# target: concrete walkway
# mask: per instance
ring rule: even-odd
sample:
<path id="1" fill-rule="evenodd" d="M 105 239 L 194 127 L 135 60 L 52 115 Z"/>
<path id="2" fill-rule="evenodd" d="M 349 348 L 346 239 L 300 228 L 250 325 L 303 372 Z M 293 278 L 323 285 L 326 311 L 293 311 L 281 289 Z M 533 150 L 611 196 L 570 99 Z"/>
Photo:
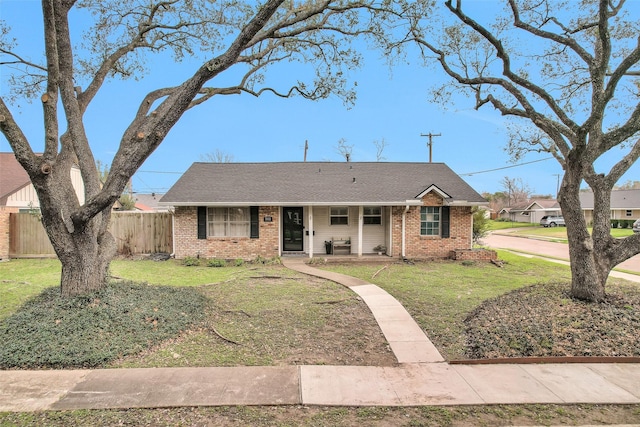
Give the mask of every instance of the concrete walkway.
<path id="1" fill-rule="evenodd" d="M 284 259 L 283 263 L 289 268 L 344 284 L 360 295 L 373 313 L 399 362 L 397 367 L 358 366 L 301 366 L 125 369 L 32 371 L 0 371 L 0 411 L 65 410 L 69 409 L 241 405 L 278 405 L 289 404 L 355 406 L 361 405 L 392 406 L 550 403 L 640 404 L 640 364 L 517 364 L 455 365 L 446 363 L 421 329 L 396 300 L 377 286 L 351 277 L 316 269 L 305 264 L 303 259 Z"/>

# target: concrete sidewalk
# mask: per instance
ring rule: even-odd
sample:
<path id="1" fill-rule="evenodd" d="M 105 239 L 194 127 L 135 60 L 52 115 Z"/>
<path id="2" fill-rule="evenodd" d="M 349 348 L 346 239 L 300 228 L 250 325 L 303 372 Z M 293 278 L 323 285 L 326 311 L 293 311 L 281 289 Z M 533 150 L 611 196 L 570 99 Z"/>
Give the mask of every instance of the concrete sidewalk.
<path id="1" fill-rule="evenodd" d="M 0 371 L 0 411 L 20 411 L 131 408 L 149 408 L 191 406 L 251 405 L 282 405 L 289 404 L 355 406 L 401 406 L 547 403 L 568 404 L 573 403 L 640 404 L 640 366 L 636 364 L 560 364 L 538 365 L 450 365 L 446 363 L 422 363 L 418 364 L 402 364 L 396 367 L 348 366 L 293 366 L 271 367 L 111 369 L 100 370 L 48 371 Z"/>
<path id="2" fill-rule="evenodd" d="M 374 406 L 463 405 L 477 404 L 568 403 L 640 404 L 640 364 L 519 364 L 455 365 L 446 363 L 422 330 L 395 299 L 375 285 L 351 277 L 316 269 L 305 264 L 303 259 L 284 259 L 283 263 L 289 268 L 342 283 L 360 295 L 372 311 L 399 362 L 396 367 L 354 366 L 300 366 L 122 369 L 47 371 L 0 371 L 0 411 L 19 411 L 194 406 L 303 404 L 307 405 Z"/>

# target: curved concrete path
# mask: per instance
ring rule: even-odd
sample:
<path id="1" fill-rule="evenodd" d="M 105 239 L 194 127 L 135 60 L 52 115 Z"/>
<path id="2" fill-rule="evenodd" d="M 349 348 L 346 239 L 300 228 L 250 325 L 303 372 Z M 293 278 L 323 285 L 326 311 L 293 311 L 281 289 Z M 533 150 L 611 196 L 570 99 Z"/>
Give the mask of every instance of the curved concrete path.
<path id="1" fill-rule="evenodd" d="M 401 304 L 393 297 L 385 291 L 377 286 L 357 278 L 329 271 L 319 269 L 309 266 L 302 258 L 282 258 L 283 266 L 303 273 L 330 280 L 348 287 L 363 299 L 371 311 L 399 363 L 414 363 L 445 362 L 443 358 L 424 332 Z"/>
<path id="2" fill-rule="evenodd" d="M 281 366 L 259 367 L 169 368 L 30 371 L 0 371 L 0 411 L 18 411 L 193 406 L 302 404 L 306 405 L 383 406 L 555 403 L 640 404 L 640 364 L 525 364 L 451 365 L 445 362 L 416 323 L 395 299 L 378 287 L 355 278 L 324 271 L 308 266 L 300 259 L 283 259 L 284 264 L 290 268 L 341 283 L 357 292 L 368 305 L 388 340 L 399 362 L 397 367 L 358 366 Z"/>

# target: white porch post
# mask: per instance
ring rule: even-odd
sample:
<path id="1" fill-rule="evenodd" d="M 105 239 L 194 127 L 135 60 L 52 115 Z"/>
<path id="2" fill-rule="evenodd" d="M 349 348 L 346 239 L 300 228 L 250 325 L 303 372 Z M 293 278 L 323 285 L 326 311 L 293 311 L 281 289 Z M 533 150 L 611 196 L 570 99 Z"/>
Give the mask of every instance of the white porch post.
<path id="1" fill-rule="evenodd" d="M 393 225 L 394 227 L 393 220 L 394 220 L 393 215 L 393 206 L 387 208 L 387 212 L 388 236 L 387 251 L 387 255 L 392 256 L 394 256 L 393 249 L 393 242 L 394 244 L 393 235 Z"/>
<path id="2" fill-rule="evenodd" d="M 313 206 L 308 206 L 307 211 L 308 209 L 308 217 L 309 237 L 308 241 L 309 247 L 308 251 L 309 255 L 309 258 L 313 258 L 314 238 L 313 214 Z"/>
<path id="3" fill-rule="evenodd" d="M 359 206 L 358 219 L 358 257 L 362 257 L 363 235 L 363 205 Z"/>
<path id="4" fill-rule="evenodd" d="M 404 259 L 406 255 L 406 215 L 409 210 L 409 206 L 408 204 L 402 214 L 402 227 L 401 234 L 402 232 L 401 241 L 401 255 Z"/>

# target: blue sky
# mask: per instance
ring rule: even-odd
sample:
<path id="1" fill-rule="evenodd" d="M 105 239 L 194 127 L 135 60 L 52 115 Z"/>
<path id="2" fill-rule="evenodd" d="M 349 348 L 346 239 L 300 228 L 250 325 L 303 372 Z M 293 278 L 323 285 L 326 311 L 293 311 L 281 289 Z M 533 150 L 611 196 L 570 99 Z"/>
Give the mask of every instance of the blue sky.
<path id="1" fill-rule="evenodd" d="M 134 176 L 132 181 L 134 192 L 165 192 L 193 162 L 200 161 L 202 155 L 218 150 L 232 155 L 235 162 L 303 161 L 305 140 L 309 142 L 308 161 L 343 161 L 336 148 L 340 138 L 353 147 L 353 161 L 376 161 L 376 149 L 373 142 L 383 140 L 387 143 L 383 153 L 385 161 L 428 161 L 427 139 L 420 134 L 442 134 L 433 139 L 433 162 L 445 162 L 479 192 L 494 192 L 502 190 L 501 180 L 506 176 L 520 179 L 536 194 L 555 194 L 561 166 L 547 154 L 530 154 L 520 161 L 523 165 L 514 167 L 504 149 L 507 141 L 507 133 L 501 116 L 490 108 L 474 111 L 472 100 L 461 98 L 447 108 L 429 102 L 429 88 L 442 79 L 442 75 L 420 66 L 417 60 L 391 69 L 373 52 L 367 52 L 362 69 L 352 71 L 351 77 L 358 81 L 358 96 L 355 107 L 348 109 L 336 98 L 319 101 L 308 101 L 301 98 L 281 99 L 271 95 L 255 98 L 248 95 L 220 96 L 187 113 Z M 161 63 L 161 73 L 156 71 L 141 81 L 116 82 L 104 88 L 87 113 L 85 122 L 96 159 L 110 164 L 123 131 L 133 116 L 141 99 L 149 90 L 174 84 L 194 70 L 198 63 Z M 35 49 L 41 42 L 41 30 L 35 31 L 41 19 L 40 2 L 36 0 L 0 0 L 0 16 L 12 24 L 16 36 L 24 40 L 26 48 Z M 16 118 L 30 139 L 35 150 L 42 149 L 42 120 L 38 103 L 22 106 Z M 640 168 L 635 165 L 622 181 L 640 178 Z M 7 95 L 6 79 L 0 75 L 0 94 Z M 6 140 L 0 136 L 0 151 L 11 151 Z M 284 72 L 270 77 L 279 81 L 291 78 Z M 32 59 L 39 56 L 31 52 Z"/>

